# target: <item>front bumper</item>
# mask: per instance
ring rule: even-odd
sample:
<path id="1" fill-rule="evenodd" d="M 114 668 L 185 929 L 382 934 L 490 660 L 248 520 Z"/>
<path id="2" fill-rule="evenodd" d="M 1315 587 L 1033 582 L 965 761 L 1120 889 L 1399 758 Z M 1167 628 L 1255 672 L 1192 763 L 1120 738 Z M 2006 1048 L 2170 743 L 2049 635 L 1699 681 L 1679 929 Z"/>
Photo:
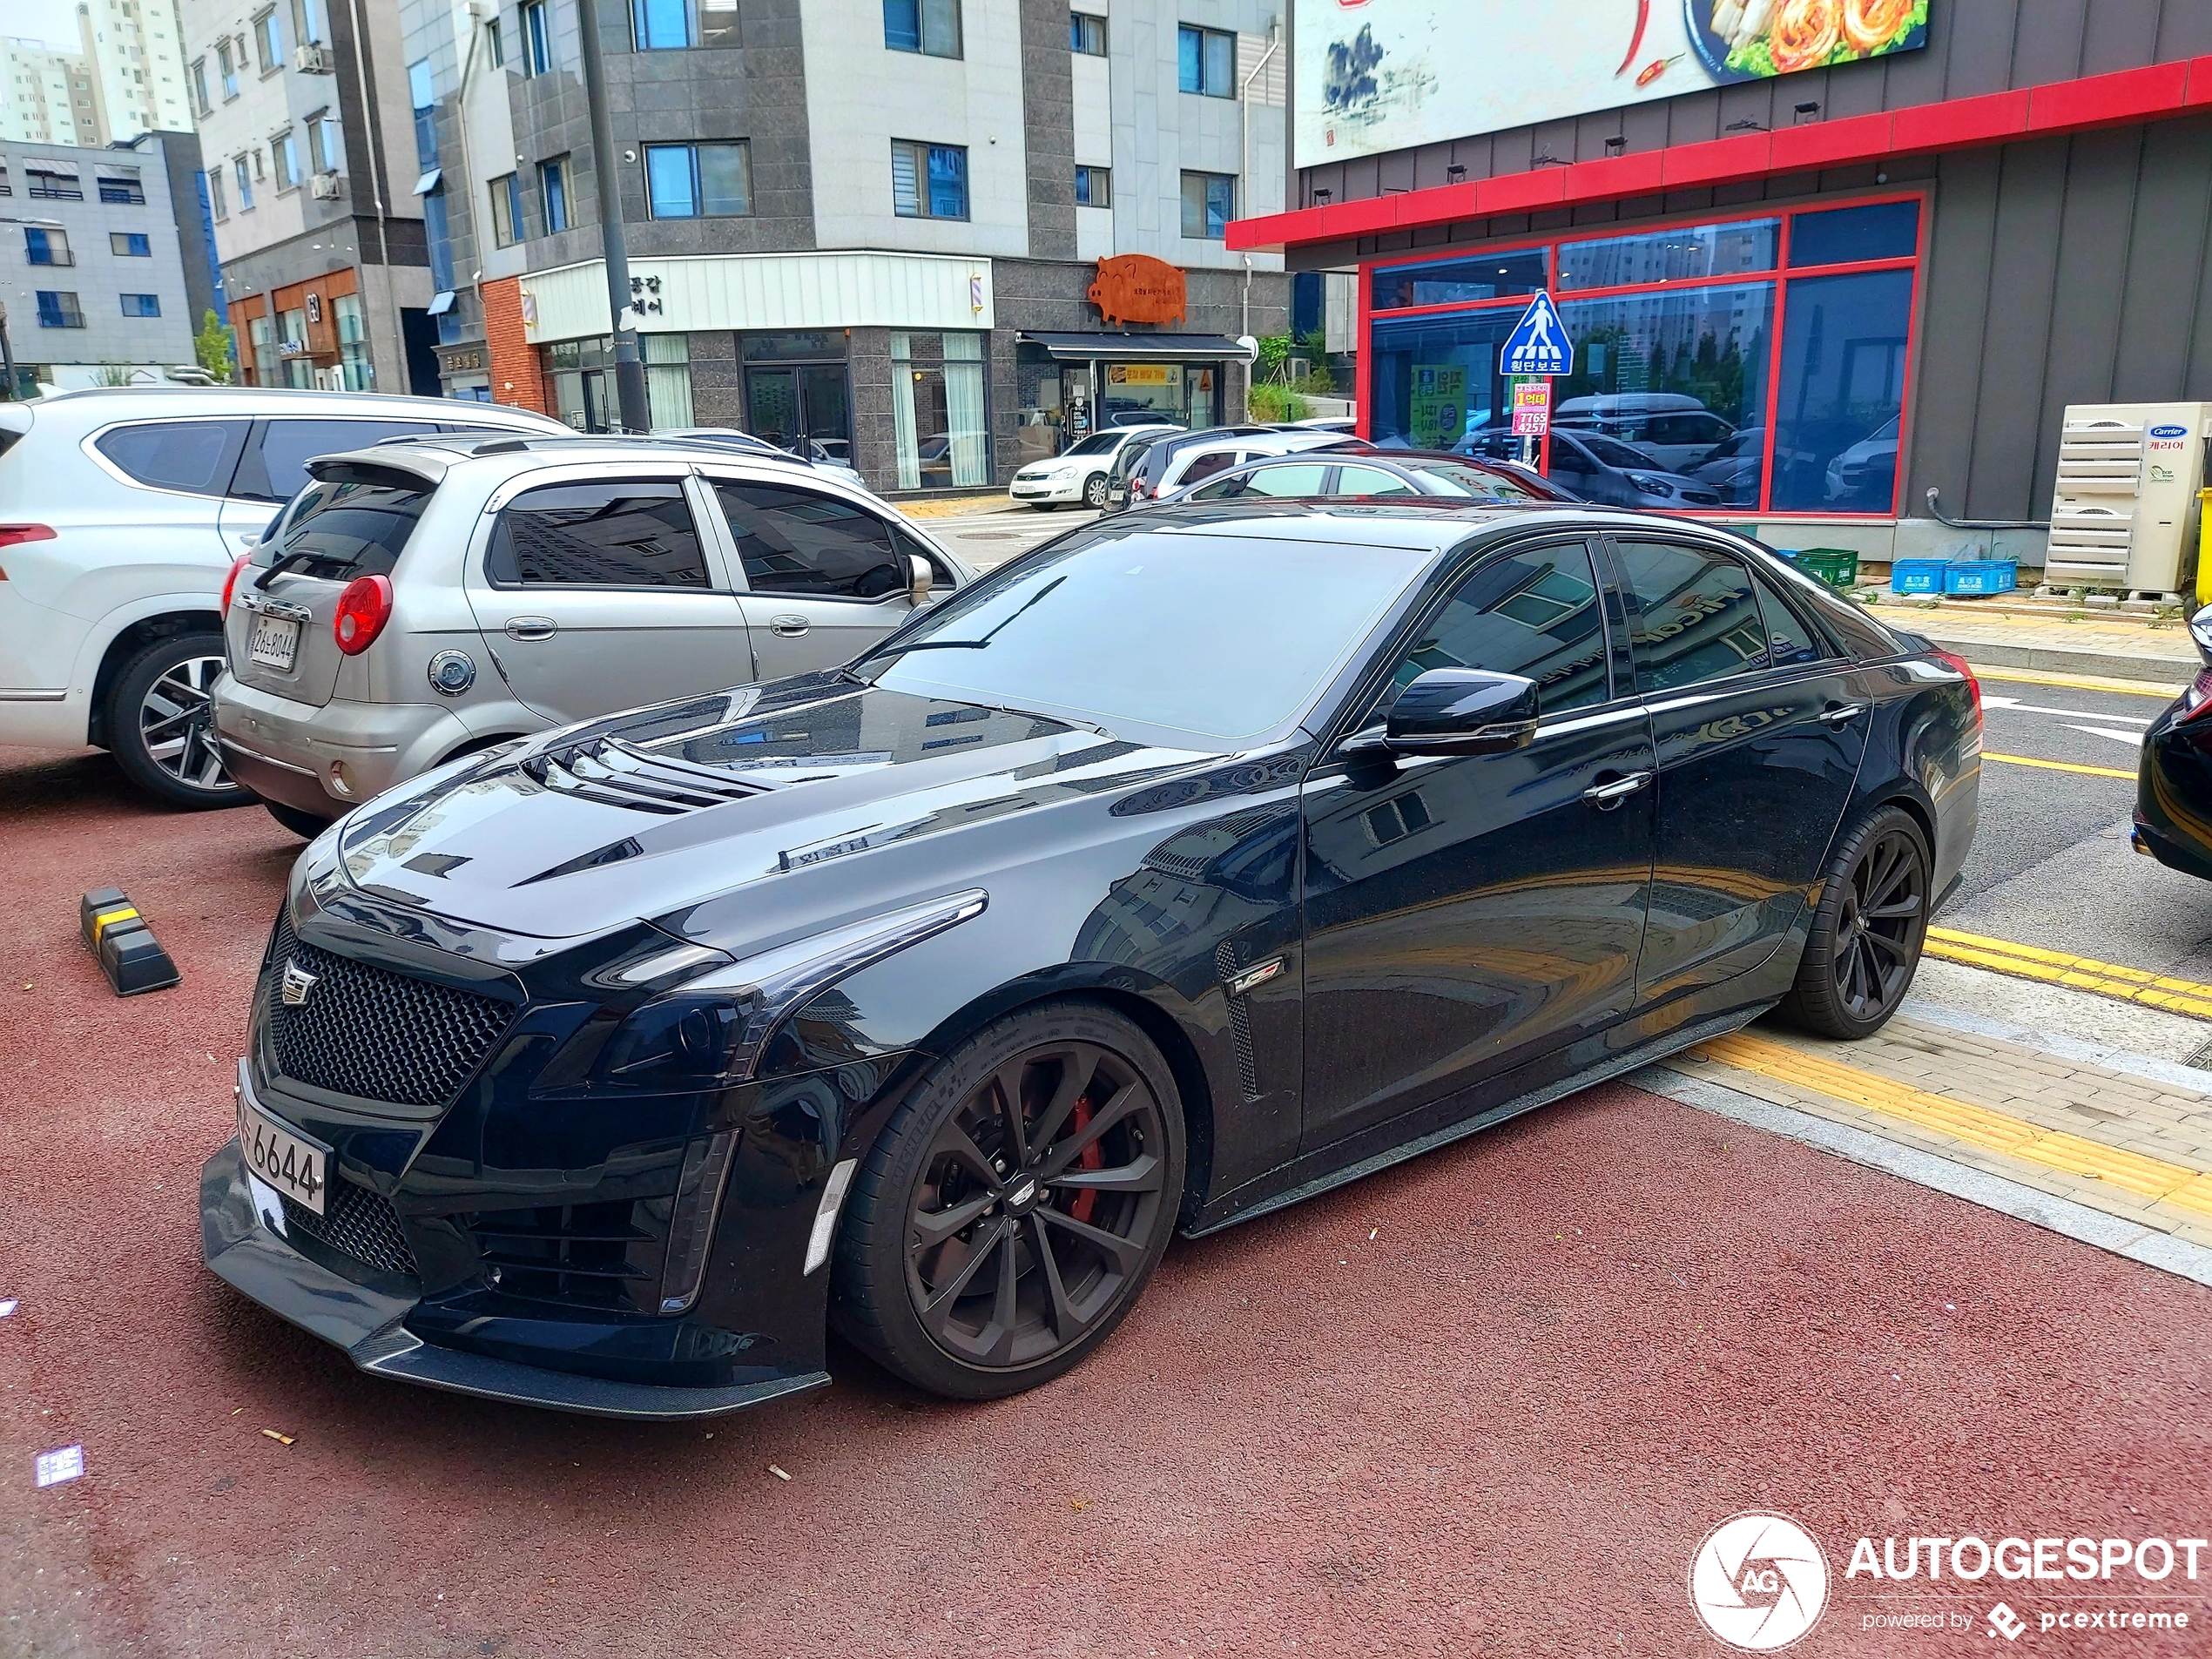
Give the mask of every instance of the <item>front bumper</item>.
<path id="1" fill-rule="evenodd" d="M 318 707 L 243 684 L 227 673 L 218 680 L 212 701 L 219 745 L 230 774 L 261 798 L 334 820 L 360 803 L 431 768 L 448 754 L 471 740 L 473 734 L 449 709 L 427 705 L 363 703 L 337 700 Z M 334 764 L 342 763 L 349 792 L 341 792 L 332 782 Z"/>
<path id="2" fill-rule="evenodd" d="M 1016 478 L 1010 486 L 1009 493 L 1013 499 L 1025 503 L 1043 502 L 1073 502 L 1082 499 L 1082 487 L 1079 481 L 1073 479 L 1023 480 Z"/>

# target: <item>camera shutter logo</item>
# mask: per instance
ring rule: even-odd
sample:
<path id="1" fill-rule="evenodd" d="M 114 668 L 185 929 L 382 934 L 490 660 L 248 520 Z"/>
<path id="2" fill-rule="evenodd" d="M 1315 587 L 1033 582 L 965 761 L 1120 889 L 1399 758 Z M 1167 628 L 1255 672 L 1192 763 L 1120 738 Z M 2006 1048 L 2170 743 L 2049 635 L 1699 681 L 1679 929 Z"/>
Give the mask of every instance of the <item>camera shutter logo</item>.
<path id="1" fill-rule="evenodd" d="M 1712 1634 L 1732 1647 L 1756 1653 L 1780 1650 L 1801 1640 L 1817 1624 L 1827 1600 L 1830 1571 L 1818 1543 L 1799 1525 L 1780 1515 L 1754 1512 L 1732 1516 L 1709 1533 L 1694 1554 L 1689 1575 L 1689 1599 L 1701 1621 Z"/>
<path id="2" fill-rule="evenodd" d="M 305 1003 L 320 977 L 303 969 L 293 961 L 287 958 L 284 967 L 281 982 L 281 1001 L 285 1007 L 296 1008 Z"/>

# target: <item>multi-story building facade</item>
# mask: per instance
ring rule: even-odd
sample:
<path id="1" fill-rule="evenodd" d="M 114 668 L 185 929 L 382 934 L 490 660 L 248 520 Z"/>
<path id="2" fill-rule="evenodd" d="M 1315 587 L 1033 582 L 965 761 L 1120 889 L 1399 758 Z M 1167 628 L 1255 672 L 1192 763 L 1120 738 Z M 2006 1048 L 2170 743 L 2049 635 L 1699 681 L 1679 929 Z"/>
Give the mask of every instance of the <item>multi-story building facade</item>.
<path id="1" fill-rule="evenodd" d="M 256 384 L 404 392 L 436 390 L 430 282 L 420 200 L 408 188 L 415 175 L 398 17 L 388 3 L 360 0 L 183 0 L 185 86 L 198 123 L 215 235 L 245 381 Z"/>
<path id="2" fill-rule="evenodd" d="M 173 0 L 82 0 L 74 9 L 78 39 L 73 50 L 21 38 L 0 39 L 0 137 L 25 142 L 98 147 L 154 131 L 177 132 L 191 130 Z"/>
<path id="3" fill-rule="evenodd" d="M 723 424 L 848 456 L 873 484 L 894 489 L 988 486 L 1101 423 L 1155 411 L 1201 425 L 1243 415 L 1248 356 L 1239 339 L 1283 328 L 1288 293 L 1279 259 L 1226 251 L 1223 231 L 1239 212 L 1279 210 L 1286 171 L 1283 58 L 1275 0 L 597 0 L 631 280 L 654 425 Z M 617 420 L 597 188 L 573 0 L 451 7 L 442 0 L 401 0 L 429 234 L 439 286 L 441 371 L 448 391 L 538 408 L 592 429 Z M 1098 261 L 1148 257 L 1132 285 Z"/>
<path id="4" fill-rule="evenodd" d="M 189 132 L 145 134 L 132 144 L 98 149 L 0 142 L 0 289 L 14 354 L 24 381 L 72 387 L 122 380 L 159 381 L 172 368 L 194 364 L 193 337 L 206 312 L 219 304 L 199 194 L 199 163 L 196 143 Z"/>

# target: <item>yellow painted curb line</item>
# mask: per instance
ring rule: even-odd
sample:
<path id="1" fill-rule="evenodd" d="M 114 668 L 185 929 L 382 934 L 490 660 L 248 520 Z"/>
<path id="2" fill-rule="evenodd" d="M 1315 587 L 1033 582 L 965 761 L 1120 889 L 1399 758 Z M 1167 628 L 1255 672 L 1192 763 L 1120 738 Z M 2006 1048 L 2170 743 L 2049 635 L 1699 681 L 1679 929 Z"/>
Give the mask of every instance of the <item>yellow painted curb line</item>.
<path id="1" fill-rule="evenodd" d="M 1764 1076 L 1910 1123 L 1943 1136 L 2074 1175 L 2093 1177 L 2141 1197 L 2212 1215 L 2212 1174 L 2040 1127 L 1988 1109 L 1918 1089 L 1772 1041 L 1736 1034 L 1696 1046 L 1691 1055 Z"/>
<path id="2" fill-rule="evenodd" d="M 2212 985 L 2149 973 L 2144 970 L 1939 927 L 1926 929 L 1925 949 L 1932 955 L 2013 975 L 2092 992 L 2202 1018 L 2212 1018 Z"/>
<path id="3" fill-rule="evenodd" d="M 2139 778 L 2136 772 L 1984 751 L 1981 759 L 2083 774 L 2126 779 L 2132 782 Z"/>
<path id="4" fill-rule="evenodd" d="M 2121 680 L 2107 677 L 2080 676 L 1972 664 L 1976 678 L 2140 696 L 2170 701 L 2184 689 L 2184 685 Z"/>

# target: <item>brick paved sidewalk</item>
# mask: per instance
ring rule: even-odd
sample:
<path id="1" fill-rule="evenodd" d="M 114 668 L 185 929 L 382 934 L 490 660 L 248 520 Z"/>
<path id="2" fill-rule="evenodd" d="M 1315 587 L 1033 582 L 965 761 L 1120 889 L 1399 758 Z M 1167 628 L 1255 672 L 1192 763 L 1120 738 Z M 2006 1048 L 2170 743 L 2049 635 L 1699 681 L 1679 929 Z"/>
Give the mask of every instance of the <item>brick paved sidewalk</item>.
<path id="1" fill-rule="evenodd" d="M 2169 685 L 2178 691 L 2202 666 L 2183 624 L 2119 611 L 2090 610 L 2070 621 L 2068 607 L 2001 606 L 1985 602 L 1952 600 L 1931 607 L 1885 595 L 1871 610 L 1884 622 L 1920 633 L 1977 664 L 2078 673 Z"/>
<path id="2" fill-rule="evenodd" d="M 2199 1089 L 2174 1076 L 2185 1069 L 2150 1062 L 2132 1071 L 1966 1030 L 1934 1019 L 1900 1015 L 1874 1037 L 1854 1044 L 1824 1041 L 1767 1022 L 1671 1059 L 1670 1069 L 1903 1143 L 2201 1245 L 2212 1247 L 2212 1073 Z"/>

